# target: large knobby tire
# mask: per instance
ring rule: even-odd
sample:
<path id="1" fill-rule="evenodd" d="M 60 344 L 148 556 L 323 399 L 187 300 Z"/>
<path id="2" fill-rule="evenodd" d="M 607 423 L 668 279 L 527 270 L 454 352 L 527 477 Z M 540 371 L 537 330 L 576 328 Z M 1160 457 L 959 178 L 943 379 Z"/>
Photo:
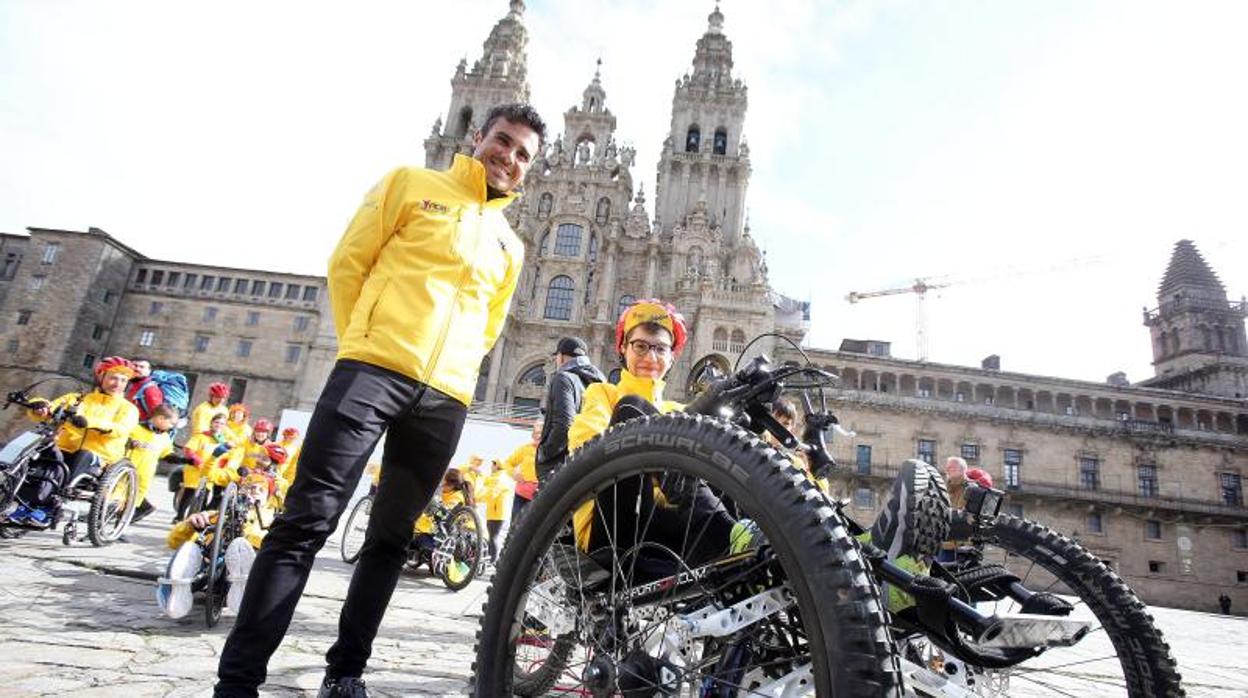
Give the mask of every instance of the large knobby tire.
<path id="1" fill-rule="evenodd" d="M 89 538 L 94 546 L 101 547 L 113 543 L 123 534 L 133 515 L 136 504 L 138 486 L 137 475 L 134 467 L 129 461 L 121 460 L 107 467 L 99 482 L 95 493 L 92 498 L 87 521 Z"/>
<path id="2" fill-rule="evenodd" d="M 345 563 L 354 564 L 357 560 L 362 549 L 371 511 L 371 507 L 374 499 L 373 495 L 365 495 L 353 507 L 344 527 L 340 542 L 340 555 Z"/>
<path id="3" fill-rule="evenodd" d="M 213 530 L 214 534 L 210 547 L 205 594 L 205 615 L 207 627 L 212 628 L 218 623 L 221 617 L 226 595 L 226 572 L 224 562 L 224 552 L 228 544 L 224 540 L 231 517 L 246 515 L 237 510 L 237 484 L 230 483 L 223 494 L 217 514 L 217 520 Z"/>
<path id="4" fill-rule="evenodd" d="M 474 508 L 461 504 L 454 507 L 447 516 L 446 523 L 449 540 L 443 543 L 452 558 L 440 567 L 439 575 L 446 587 L 452 591 L 458 591 L 468 586 L 476 576 L 481 550 L 481 544 L 484 527 Z M 452 567 L 456 565 L 467 565 L 467 571 L 461 575 L 452 576 Z"/>
<path id="5" fill-rule="evenodd" d="M 518 525 L 514 539 L 524 543 L 504 548 L 488 597 L 477 639 L 473 689 L 476 696 L 536 695 L 554 684 L 568 659 L 565 648 L 555 642 L 546 665 L 522 670 L 516 666 L 516 644 L 529 620 L 525 610 L 542 562 L 567 543 L 566 533 L 573 511 L 593 496 L 634 478 L 643 483 L 658 469 L 691 482 L 699 478 L 711 490 L 732 500 L 753 519 L 773 554 L 772 561 L 793 606 L 779 616 L 802 632 L 810 674 L 802 690 L 825 697 L 900 695 L 899 665 L 877 588 L 856 545 L 837 514 L 799 469 L 753 436 L 722 421 L 706 417 L 677 413 L 658 417 L 638 418 L 617 426 L 581 447 L 541 490 Z M 632 605 L 634 587 L 625 603 Z M 695 670 L 694 682 L 705 669 Z M 713 641 L 702 649 L 709 653 Z"/>
<path id="6" fill-rule="evenodd" d="M 986 541 L 1028 561 L 1026 565 L 1012 564 L 1011 569 L 1026 587 L 1038 591 L 1050 586 L 1054 592 L 1071 594 L 1079 598 L 1075 609 L 1084 604 L 1095 618 L 1099 628 L 1110 640 L 1122 675 L 1108 680 L 1103 671 L 1089 676 L 1086 685 L 1078 685 L 1079 678 L 1070 678 L 1077 683 L 1066 687 L 1090 695 L 1110 695 L 1110 690 L 1123 691 L 1132 698 L 1184 696 L 1176 663 L 1164 638 L 1147 609 L 1134 592 L 1113 570 L 1077 542 L 1041 524 L 1001 514 L 983 536 Z M 1055 661 L 1060 672 L 1065 650 L 1054 648 L 1032 661 L 1046 660 L 1050 668 Z M 1095 669 L 1085 656 L 1068 660 L 1072 666 Z M 1052 576 L 1053 581 L 1041 580 L 1032 566 L 1038 566 Z M 1105 657 L 1100 660 L 1112 667 L 1115 658 Z M 1020 667 L 1023 672 L 1034 671 L 1025 664 Z"/>

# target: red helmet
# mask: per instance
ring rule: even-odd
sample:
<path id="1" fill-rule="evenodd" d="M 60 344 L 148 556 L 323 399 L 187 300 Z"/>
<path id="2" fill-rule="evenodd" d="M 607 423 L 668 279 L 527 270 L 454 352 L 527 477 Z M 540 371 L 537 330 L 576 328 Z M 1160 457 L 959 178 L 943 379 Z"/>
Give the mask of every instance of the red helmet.
<path id="1" fill-rule="evenodd" d="M 132 362 L 127 359 L 117 356 L 109 356 L 99 361 L 94 368 L 94 375 L 98 383 L 107 373 L 123 373 L 128 378 L 132 378 L 137 375 L 137 370 Z"/>
<path id="2" fill-rule="evenodd" d="M 288 427 L 283 429 L 281 433 L 282 438 L 288 440 L 294 440 L 300 436 L 300 429 L 293 427 Z"/>
<path id="3" fill-rule="evenodd" d="M 285 463 L 288 458 L 288 454 L 285 448 L 276 443 L 270 443 L 265 446 L 266 452 L 273 463 L 280 465 Z"/>
<path id="4" fill-rule="evenodd" d="M 216 382 L 209 385 L 208 392 L 210 397 L 215 397 L 228 398 L 231 392 L 229 385 L 220 382 Z"/>
<path id="5" fill-rule="evenodd" d="M 631 330 L 641 324 L 656 323 L 669 331 L 673 338 L 673 356 L 679 355 L 687 340 L 687 329 L 683 316 L 670 304 L 658 299 L 645 299 L 636 302 L 624 310 L 616 325 L 615 343 L 618 352 L 622 354 L 625 338 Z"/>
<path id="6" fill-rule="evenodd" d="M 270 420 L 263 418 L 259 418 L 252 427 L 253 432 L 260 431 L 265 431 L 271 434 L 275 428 L 273 424 Z"/>
<path id="7" fill-rule="evenodd" d="M 991 474 L 980 468 L 971 468 L 966 473 L 967 480 L 974 482 L 981 486 L 989 488 L 993 487 L 993 480 Z"/>

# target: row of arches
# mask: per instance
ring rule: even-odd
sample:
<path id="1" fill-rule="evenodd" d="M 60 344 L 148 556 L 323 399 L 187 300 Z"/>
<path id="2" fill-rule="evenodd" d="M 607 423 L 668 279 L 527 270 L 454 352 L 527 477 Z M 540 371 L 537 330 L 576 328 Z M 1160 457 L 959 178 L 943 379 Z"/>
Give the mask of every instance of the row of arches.
<path id="1" fill-rule="evenodd" d="M 718 327 L 713 331 L 712 338 L 712 351 L 737 354 L 743 352 L 746 341 L 746 336 L 743 330 L 739 328 L 734 328 L 731 332 L 723 327 Z"/>
<path id="2" fill-rule="evenodd" d="M 1230 412 L 1153 403 L 1148 401 L 1103 397 L 1053 390 L 989 384 L 982 382 L 843 367 L 823 366 L 826 370 L 839 374 L 842 388 L 981 405 L 1070 416 L 1081 416 L 1135 423 L 1157 425 L 1159 429 L 1173 428 L 1228 433 L 1248 434 L 1248 414 L 1235 414 Z"/>
<path id="3" fill-rule="evenodd" d="M 701 130 L 697 124 L 692 124 L 687 131 L 685 145 L 685 152 L 690 153 L 695 153 L 700 152 L 702 147 Z M 726 155 L 728 141 L 727 130 L 725 127 L 719 127 L 714 131 L 711 153 L 719 155 Z"/>

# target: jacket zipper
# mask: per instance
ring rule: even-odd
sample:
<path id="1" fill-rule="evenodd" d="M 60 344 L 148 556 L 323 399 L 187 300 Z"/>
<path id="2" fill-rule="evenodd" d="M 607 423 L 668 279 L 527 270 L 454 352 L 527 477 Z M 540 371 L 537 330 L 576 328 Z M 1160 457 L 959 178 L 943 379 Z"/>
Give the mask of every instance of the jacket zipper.
<path id="1" fill-rule="evenodd" d="M 428 375 L 431 377 L 435 375 L 447 335 L 455 314 L 463 287 L 472 271 L 472 261 L 465 260 L 464 267 L 456 284 L 455 291 L 452 297 L 452 303 L 431 357 Z M 483 210 L 479 210 L 477 214 L 475 237 L 472 253 L 472 258 L 474 261 L 480 248 L 481 230 L 481 223 L 483 215 Z M 462 209 L 456 223 L 462 223 Z M 457 224 L 457 240 L 461 233 Z"/>

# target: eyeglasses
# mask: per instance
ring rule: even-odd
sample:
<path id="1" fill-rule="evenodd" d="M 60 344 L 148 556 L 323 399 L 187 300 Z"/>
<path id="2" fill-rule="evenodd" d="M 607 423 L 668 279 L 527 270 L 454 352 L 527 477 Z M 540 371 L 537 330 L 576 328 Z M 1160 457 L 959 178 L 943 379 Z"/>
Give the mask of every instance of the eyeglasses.
<path id="1" fill-rule="evenodd" d="M 639 339 L 635 339 L 628 342 L 629 347 L 637 356 L 642 357 L 653 352 L 656 358 L 665 358 L 672 352 L 672 346 L 661 343 L 654 343 Z"/>

